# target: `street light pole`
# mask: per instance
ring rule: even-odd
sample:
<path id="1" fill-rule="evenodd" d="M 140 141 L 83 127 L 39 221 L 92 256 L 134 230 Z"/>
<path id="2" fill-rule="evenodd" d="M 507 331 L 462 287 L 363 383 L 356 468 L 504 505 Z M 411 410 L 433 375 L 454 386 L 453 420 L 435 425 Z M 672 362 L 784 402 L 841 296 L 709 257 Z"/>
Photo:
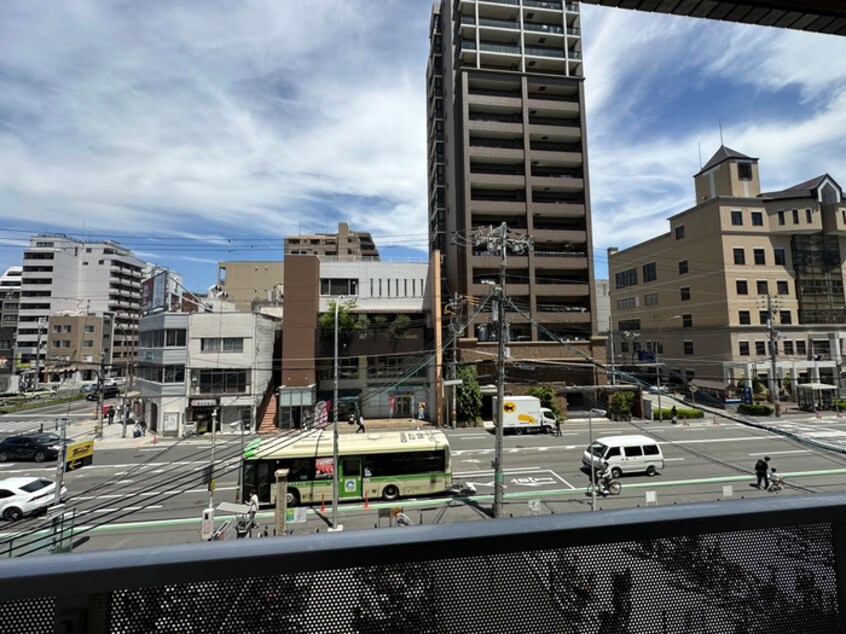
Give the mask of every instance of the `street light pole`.
<path id="1" fill-rule="evenodd" d="M 338 529 L 338 513 L 339 479 L 338 469 L 339 455 L 339 437 L 338 422 L 339 398 L 338 394 L 339 372 L 339 329 L 338 325 L 340 301 L 344 297 L 340 296 L 335 300 L 334 313 L 334 379 L 333 402 L 333 472 L 332 489 L 333 493 L 332 504 L 332 525 L 333 529 Z"/>
<path id="2" fill-rule="evenodd" d="M 210 469 L 209 476 L 210 480 L 209 485 L 209 508 L 214 509 L 214 491 L 215 487 L 214 474 L 215 459 L 216 437 L 217 408 L 213 408 L 211 417 L 212 431 L 211 453 L 210 460 Z"/>
<path id="3" fill-rule="evenodd" d="M 500 226 L 499 238 L 500 244 L 500 275 L 497 304 L 498 331 L 497 378 L 497 409 L 495 435 L 494 496 L 493 507 L 493 517 L 501 518 L 504 493 L 503 453 L 504 415 L 505 345 L 505 293 L 507 258 L 506 238 L 507 234 L 507 224 L 503 222 Z"/>
<path id="4" fill-rule="evenodd" d="M 592 449 L 593 440 L 592 425 L 592 420 L 593 408 L 588 410 L 589 430 L 589 447 L 588 451 L 590 452 L 591 460 L 591 481 L 592 485 L 591 492 L 591 510 L 596 511 L 596 491 L 598 484 L 596 480 L 596 475 L 594 457 L 595 459 Z"/>

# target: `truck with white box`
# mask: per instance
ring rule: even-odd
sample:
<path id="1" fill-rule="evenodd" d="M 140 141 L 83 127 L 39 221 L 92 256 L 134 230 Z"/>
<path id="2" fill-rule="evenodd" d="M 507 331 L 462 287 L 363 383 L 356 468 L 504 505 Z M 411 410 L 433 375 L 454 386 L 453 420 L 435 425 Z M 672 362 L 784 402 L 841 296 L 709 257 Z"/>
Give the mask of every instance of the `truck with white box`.
<path id="1" fill-rule="evenodd" d="M 506 396 L 503 400 L 503 432 L 519 435 L 526 433 L 549 433 L 554 430 L 556 423 L 556 418 L 552 410 L 542 407 L 539 399 L 531 396 Z M 493 396 L 493 403 L 494 421 L 486 421 L 485 426 L 489 431 L 495 431 L 496 419 L 497 398 Z"/>

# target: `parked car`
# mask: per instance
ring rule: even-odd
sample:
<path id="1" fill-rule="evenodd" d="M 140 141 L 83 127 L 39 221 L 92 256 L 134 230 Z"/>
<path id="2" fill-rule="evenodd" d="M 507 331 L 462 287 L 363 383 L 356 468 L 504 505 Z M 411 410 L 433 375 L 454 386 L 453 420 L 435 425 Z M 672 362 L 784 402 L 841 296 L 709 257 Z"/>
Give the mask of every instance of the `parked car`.
<path id="1" fill-rule="evenodd" d="M 80 386 L 79 391 L 82 393 L 88 393 L 97 389 L 97 384 L 95 383 L 85 383 Z"/>
<path id="2" fill-rule="evenodd" d="M 120 394 L 120 388 L 115 385 L 110 386 L 105 386 L 102 391 L 104 399 L 113 398 Z M 86 393 L 86 400 L 93 401 L 99 400 L 100 392 L 96 390 Z"/>
<path id="3" fill-rule="evenodd" d="M 32 515 L 52 505 L 55 499 L 56 482 L 44 478 L 30 477 L 16 477 L 0 481 L 0 517 L 8 521 L 16 521 L 25 516 Z M 60 493 L 60 500 L 65 502 L 67 495 L 67 488 L 63 486 Z"/>
<path id="4" fill-rule="evenodd" d="M 39 388 L 37 389 L 31 390 L 24 393 L 24 394 L 28 400 L 34 400 L 44 398 L 49 398 L 57 395 L 57 391 L 52 388 Z"/>
<path id="5" fill-rule="evenodd" d="M 126 379 L 122 377 L 112 377 L 104 379 L 104 386 L 122 386 L 126 383 Z"/>
<path id="6" fill-rule="evenodd" d="M 47 460 L 56 460 L 63 450 L 61 437 L 51 433 L 38 433 L 25 435 L 10 436 L 0 441 L 0 463 L 12 460 L 33 460 L 38 463 Z M 65 444 L 69 443 L 66 439 Z"/>

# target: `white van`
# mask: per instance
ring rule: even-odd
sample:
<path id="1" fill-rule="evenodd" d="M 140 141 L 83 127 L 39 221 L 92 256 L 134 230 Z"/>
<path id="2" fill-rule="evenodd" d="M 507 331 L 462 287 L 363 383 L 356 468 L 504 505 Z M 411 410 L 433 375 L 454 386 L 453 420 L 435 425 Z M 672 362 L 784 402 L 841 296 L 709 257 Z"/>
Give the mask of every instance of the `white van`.
<path id="1" fill-rule="evenodd" d="M 619 478 L 624 473 L 644 472 L 649 476 L 653 476 L 664 468 L 664 458 L 660 445 L 654 439 L 641 435 L 620 435 L 595 439 L 592 445 L 584 452 L 582 462 L 589 470 L 592 460 L 597 470 L 603 468 L 603 463 L 608 463 L 615 478 Z"/>

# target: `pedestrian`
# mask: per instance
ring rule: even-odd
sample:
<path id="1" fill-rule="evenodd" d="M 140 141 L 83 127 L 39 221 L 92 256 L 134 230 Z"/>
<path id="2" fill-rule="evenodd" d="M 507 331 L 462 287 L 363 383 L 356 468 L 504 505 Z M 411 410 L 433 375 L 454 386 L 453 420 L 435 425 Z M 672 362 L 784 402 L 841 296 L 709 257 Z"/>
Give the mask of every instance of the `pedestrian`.
<path id="1" fill-rule="evenodd" d="M 670 413 L 671 413 L 671 424 L 674 424 L 673 425 L 677 424 L 677 410 L 675 406 L 673 406 Z"/>
<path id="2" fill-rule="evenodd" d="M 768 473 L 770 457 L 766 456 L 762 459 L 759 458 L 755 464 L 755 470 L 757 478 L 757 488 L 762 488 L 760 483 L 764 484 L 763 488 L 767 489 L 769 485 Z"/>
<path id="3" fill-rule="evenodd" d="M 418 408 L 418 420 L 423 421 L 421 420 L 425 420 L 425 403 L 421 402 L 420 401 Z"/>
<path id="4" fill-rule="evenodd" d="M 144 418 L 141 418 L 138 423 L 142 432 L 142 435 L 146 435 L 147 424 Z"/>
<path id="5" fill-rule="evenodd" d="M 555 435 L 556 437 L 560 437 L 562 436 L 561 423 L 560 418 L 556 416 L 555 423 Z"/>
<path id="6" fill-rule="evenodd" d="M 364 415 L 359 415 L 358 422 L 358 427 L 355 433 L 365 433 L 365 420 L 363 416 Z"/>
<path id="7" fill-rule="evenodd" d="M 248 505 L 249 510 L 248 511 L 249 519 L 251 524 L 253 523 L 256 514 L 259 508 L 259 499 L 255 490 L 250 488 L 250 495 Z"/>
<path id="8" fill-rule="evenodd" d="M 116 414 L 114 407 L 110 405 L 107 411 L 108 423 L 110 426 L 113 422 Z"/>

